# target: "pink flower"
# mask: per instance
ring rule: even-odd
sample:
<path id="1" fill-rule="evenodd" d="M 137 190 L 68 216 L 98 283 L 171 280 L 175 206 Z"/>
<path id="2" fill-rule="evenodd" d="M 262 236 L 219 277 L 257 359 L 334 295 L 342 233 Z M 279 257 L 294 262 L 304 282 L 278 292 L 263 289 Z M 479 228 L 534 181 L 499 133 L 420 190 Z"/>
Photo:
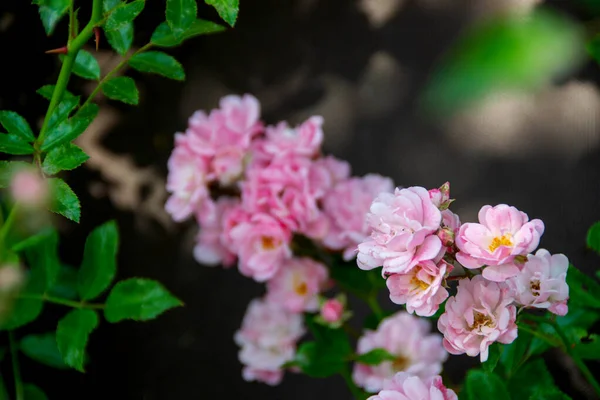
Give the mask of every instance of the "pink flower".
<path id="1" fill-rule="evenodd" d="M 330 249 L 339 250 L 344 250 L 344 259 L 348 260 L 355 256 L 357 245 L 368 238 L 369 232 L 366 215 L 373 200 L 381 192 L 393 192 L 393 182 L 389 179 L 373 173 L 360 178 L 351 178 L 339 183 L 324 196 L 323 203 L 323 209 L 330 222 L 328 233 L 323 240 L 323 244 Z"/>
<path id="2" fill-rule="evenodd" d="M 25 168 L 16 172 L 12 177 L 10 184 L 10 192 L 14 201 L 26 206 L 42 206 L 48 199 L 49 189 L 46 181 L 40 174 L 40 173 L 30 168 Z"/>
<path id="3" fill-rule="evenodd" d="M 363 354 L 377 348 L 383 348 L 398 358 L 394 361 L 386 361 L 378 365 L 367 365 L 356 363 L 353 372 L 353 379 L 355 383 L 369 392 L 377 392 L 384 387 L 384 381 L 393 377 L 397 372 L 402 371 L 425 378 L 439 374 L 442 369 L 442 364 L 448 355 L 442 346 L 442 338 L 436 334 L 430 334 L 430 324 L 426 321 L 413 316 L 404 312 L 399 312 L 383 320 L 376 331 L 368 331 L 358 341 L 357 354 Z"/>
<path id="4" fill-rule="evenodd" d="M 280 382 L 284 373 L 282 366 L 293 359 L 296 351 L 296 341 L 305 333 L 302 314 L 291 313 L 277 304 L 259 299 L 254 299 L 249 305 L 243 320 L 241 329 L 234 336 L 235 342 L 240 346 L 239 359 L 244 365 L 243 376 L 246 381 L 261 381 L 274 386 Z"/>
<path id="5" fill-rule="evenodd" d="M 432 261 L 424 261 L 408 272 L 403 274 L 393 274 L 387 278 L 386 284 L 390 292 L 390 299 L 397 304 L 406 304 L 406 308 L 409 313 L 415 313 L 420 316 L 431 316 L 439 309 L 439 305 L 445 301 L 449 296 L 448 292 L 442 285 L 444 278 L 452 270 L 452 266 L 442 260 L 437 265 Z"/>
<path id="6" fill-rule="evenodd" d="M 265 281 L 271 279 L 277 272 L 285 260 L 291 257 L 291 251 L 288 246 L 291 239 L 291 232 L 283 226 L 277 220 L 266 214 L 254 214 L 248 222 L 243 222 L 233 227 L 229 233 L 239 259 L 239 267 L 240 271 L 243 275 L 251 277 L 258 281 Z"/>
<path id="7" fill-rule="evenodd" d="M 233 265 L 236 259 L 236 255 L 229 251 L 223 240 L 223 215 L 239 205 L 239 200 L 227 197 L 221 197 L 215 202 L 209 199 L 204 202 L 197 214 L 198 221 L 200 225 L 200 231 L 197 238 L 197 243 L 194 249 L 194 257 L 199 263 L 212 266 L 221 264 L 226 267 Z"/>
<path id="8" fill-rule="evenodd" d="M 546 249 L 539 249 L 535 255 L 530 254 L 527 261 L 518 275 L 512 278 L 507 281 L 508 286 L 512 289 L 513 295 L 517 303 L 526 307 L 545 308 L 558 315 L 565 315 L 568 311 L 567 301 L 569 297 L 569 288 L 566 282 L 566 278 L 569 262 L 566 256 L 562 254 L 551 255 Z"/>
<path id="9" fill-rule="evenodd" d="M 167 191 L 171 193 L 170 197 L 167 201 L 165 208 L 175 221 L 182 221 L 189 217 L 202 203 L 208 196 L 208 192 L 206 175 L 208 167 L 206 159 L 198 155 L 192 151 L 189 145 L 189 138 L 182 134 L 175 135 L 175 148 L 168 162 L 169 173 L 167 179 Z"/>
<path id="10" fill-rule="evenodd" d="M 449 182 L 447 182 L 438 189 L 432 189 L 428 191 L 431 199 L 434 204 L 440 209 L 447 209 L 449 205 L 452 201 L 450 199 L 450 186 Z"/>
<path id="11" fill-rule="evenodd" d="M 421 187 L 411 187 L 406 189 L 396 189 L 395 194 L 385 193 L 380 194 L 371 205 L 370 212 L 367 217 L 367 222 L 372 229 L 371 238 L 359 244 L 357 261 L 360 268 L 365 269 L 372 269 L 383 265 L 383 274 L 403 273 L 408 271 L 421 262 L 436 258 L 443 250 L 441 241 L 435 234 L 440 227 L 442 216 L 440 211 L 431 200 L 428 191 Z"/>
<path id="12" fill-rule="evenodd" d="M 376 395 L 369 397 L 369 400 L 458 400 L 456 393 L 452 390 L 445 387 L 440 376 L 436 376 L 425 379 L 403 372 L 399 372 L 393 378 L 384 384 L 384 389 Z"/>
<path id="13" fill-rule="evenodd" d="M 257 141 L 256 156 L 258 160 L 270 160 L 277 157 L 301 156 L 310 158 L 315 156 L 320 152 L 320 148 L 323 140 L 323 132 L 322 130 L 323 118 L 319 116 L 313 116 L 299 126 L 293 129 L 288 126 L 286 122 L 280 122 L 276 127 L 266 127 L 265 139 Z"/>
<path id="14" fill-rule="evenodd" d="M 544 230 L 544 223 L 538 219 L 530 221 L 527 215 L 511 206 L 503 204 L 492 207 L 488 205 L 483 207 L 479 213 L 479 223 L 466 223 L 461 226 L 455 242 L 460 250 L 456 255 L 456 259 L 467 268 L 472 269 L 488 265 L 483 271 L 483 275 L 486 279 L 497 282 L 501 282 L 518 274 L 519 268 L 515 263 L 515 256 L 524 256 L 534 251 L 537 247 Z"/>
<path id="15" fill-rule="evenodd" d="M 438 328 L 444 335 L 444 347 L 452 354 L 466 354 L 473 357 L 480 354 L 481 363 L 488 359 L 488 346 L 496 341 L 506 344 L 513 342 L 517 336 L 516 315 L 516 307 L 511 304 L 513 300 L 506 285 L 488 281 L 479 275 L 471 279 L 463 279 L 459 282 L 457 295 L 447 299 L 445 313 L 438 319 Z"/>
<path id="16" fill-rule="evenodd" d="M 320 315 L 323 320 L 328 323 L 336 323 L 342 319 L 344 314 L 344 304 L 340 300 L 336 299 L 328 299 L 322 304 L 320 311 Z"/>
<path id="17" fill-rule="evenodd" d="M 288 311 L 299 313 L 305 311 L 317 311 L 319 307 L 318 296 L 328 279 L 328 271 L 323 265 L 309 258 L 294 258 L 285 261 L 277 273 L 267 282 L 267 300 L 277 303 Z"/>

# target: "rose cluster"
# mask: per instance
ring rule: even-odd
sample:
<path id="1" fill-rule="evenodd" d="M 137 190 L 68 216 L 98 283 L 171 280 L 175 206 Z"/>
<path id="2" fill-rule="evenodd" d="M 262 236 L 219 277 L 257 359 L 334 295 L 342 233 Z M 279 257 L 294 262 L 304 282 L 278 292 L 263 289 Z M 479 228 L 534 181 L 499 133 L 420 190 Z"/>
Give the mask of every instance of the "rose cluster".
<path id="1" fill-rule="evenodd" d="M 566 280 L 568 261 L 563 254 L 552 255 L 544 249 L 536 251 L 544 230 L 544 223 L 538 219 L 530 220 L 526 214 L 509 205 L 485 206 L 479 211 L 479 223 L 461 223 L 459 217 L 450 210 L 449 183 L 431 191 L 421 187 L 398 189 L 393 193 L 382 193 L 372 203 L 367 219 L 372 230 L 370 238 L 359 244 L 357 262 L 361 269 L 372 269 L 381 266 L 393 303 L 406 305 L 407 311 L 422 316 L 431 316 L 437 312 L 441 304 L 446 300 L 445 311 L 438 320 L 438 328 L 444 336 L 443 346 L 452 354 L 480 355 L 482 363 L 487 359 L 489 345 L 494 342 L 511 343 L 517 336 L 517 307 L 546 309 L 558 315 L 566 315 L 569 290 Z M 449 298 L 448 281 L 459 279 L 457 293 Z"/>

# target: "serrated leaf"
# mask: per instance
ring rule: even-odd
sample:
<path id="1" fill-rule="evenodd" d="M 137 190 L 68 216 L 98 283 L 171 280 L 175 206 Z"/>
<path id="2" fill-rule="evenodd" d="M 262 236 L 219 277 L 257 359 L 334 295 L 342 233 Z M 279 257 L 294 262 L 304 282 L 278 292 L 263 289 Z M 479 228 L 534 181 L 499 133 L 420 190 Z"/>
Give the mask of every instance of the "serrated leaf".
<path id="1" fill-rule="evenodd" d="M 584 274 L 572 265 L 569 265 L 566 281 L 569 287 L 569 302 L 572 304 L 577 304 L 581 306 L 595 308 L 600 308 L 600 284 L 594 279 Z"/>
<path id="2" fill-rule="evenodd" d="M 24 400 L 48 400 L 48 398 L 44 392 L 38 387 L 32 384 L 26 384 L 24 385 L 23 386 L 23 394 Z"/>
<path id="3" fill-rule="evenodd" d="M 175 80 L 185 80 L 185 73 L 181 64 L 173 57 L 162 52 L 153 51 L 137 54 L 129 60 L 129 64 L 131 67 L 141 72 L 154 73 Z"/>
<path id="4" fill-rule="evenodd" d="M 79 76 L 85 79 L 96 80 L 100 79 L 100 67 L 97 61 L 93 55 L 89 52 L 85 50 L 80 50 L 77 55 L 72 70 L 74 74 Z M 64 60 L 64 56 L 60 56 L 61 60 Z"/>
<path id="5" fill-rule="evenodd" d="M 137 105 L 139 100 L 139 94 L 134 80 L 128 77 L 116 77 L 106 82 L 103 87 L 103 92 L 108 98 L 126 103 L 132 105 Z"/>
<path id="6" fill-rule="evenodd" d="M 49 234 L 26 250 L 26 257 L 29 265 L 33 268 L 37 268 L 38 274 L 43 275 L 44 285 L 44 292 L 53 286 L 59 272 L 60 266 L 60 261 L 58 255 L 58 233 L 53 228 Z"/>
<path id="7" fill-rule="evenodd" d="M 58 348 L 62 356 L 65 363 L 79 371 L 84 373 L 84 368 L 85 352 L 90 333 L 98 326 L 99 320 L 96 312 L 89 309 L 77 309 L 70 312 L 58 322 L 56 337 Z"/>
<path id="8" fill-rule="evenodd" d="M 62 298 L 73 300 L 78 298 L 77 286 L 78 278 L 78 271 L 74 268 L 70 266 L 66 265 L 61 265 L 54 285 L 49 291 L 49 295 Z"/>
<path id="9" fill-rule="evenodd" d="M 13 176 L 18 170 L 24 169 L 31 168 L 31 164 L 26 162 L 18 161 L 0 161 L 0 188 L 5 188 L 9 186 Z"/>
<path id="10" fill-rule="evenodd" d="M 467 399 L 472 400 L 479 400 L 483 399 L 492 400 L 511 400 L 511 398 L 504 382 L 495 374 L 476 369 L 468 372 L 465 383 Z"/>
<path id="11" fill-rule="evenodd" d="M 56 108 L 53 111 L 51 115 L 49 120 L 47 129 L 51 129 L 60 124 L 68 118 L 70 114 L 78 105 L 80 100 L 79 96 L 63 96 L 63 98 Z"/>
<path id="12" fill-rule="evenodd" d="M 129 50 L 133 42 L 134 30 L 134 24 L 131 22 L 120 27 L 120 28 L 108 31 L 105 31 L 105 35 L 109 43 L 114 50 L 121 55 L 125 55 Z"/>
<path id="13" fill-rule="evenodd" d="M 593 250 L 600 255 L 600 222 L 595 222 L 589 229 L 587 233 L 586 244 L 587 242 L 587 247 Z"/>
<path id="14" fill-rule="evenodd" d="M 92 230 L 86 240 L 82 264 L 78 276 L 78 291 L 82 300 L 90 300 L 95 298 L 101 294 L 111 283 L 116 273 L 116 258 L 118 249 L 119 239 L 117 227 L 115 221 L 110 221 Z"/>
<path id="15" fill-rule="evenodd" d="M 141 12 L 144 8 L 145 4 L 145 0 L 138 0 L 130 3 L 125 3 L 115 8 L 110 14 L 108 18 L 104 27 L 106 31 L 118 30 L 122 28 L 126 25 L 132 22 Z"/>
<path id="16" fill-rule="evenodd" d="M 54 93 L 55 85 L 44 85 L 35 92 L 37 93 L 43 97 L 48 100 L 51 100 L 53 93 Z M 70 92 L 65 90 L 64 94 L 63 95 L 63 100 L 68 98 L 72 98 L 77 97 L 71 93 Z"/>
<path id="17" fill-rule="evenodd" d="M 65 170 L 71 170 L 76 168 L 88 160 L 89 156 L 79 147 L 71 143 L 67 143 L 54 148 L 46 155 L 42 165 L 42 169 L 46 175 L 54 175 L 59 172 Z"/>
<path id="18" fill-rule="evenodd" d="M 51 35 L 55 28 L 58 23 L 67 12 L 71 0 L 34 0 L 33 3 L 39 5 L 39 13 L 47 35 Z"/>
<path id="19" fill-rule="evenodd" d="M 50 178 L 48 182 L 52 192 L 54 201 L 49 209 L 53 212 L 61 215 L 76 222 L 79 222 L 81 212 L 79 199 L 66 182 L 59 178 Z"/>
<path id="20" fill-rule="evenodd" d="M 380 348 L 376 348 L 366 353 L 358 355 L 355 359 L 355 361 L 362 364 L 371 365 L 377 365 L 383 362 L 388 361 L 395 361 L 398 357 L 394 355 L 389 353 L 386 349 Z"/>
<path id="21" fill-rule="evenodd" d="M 169 25 L 165 22 L 161 23 L 154 32 L 151 38 L 151 43 L 157 46 L 164 47 L 173 47 L 181 44 L 183 41 L 196 36 L 221 32 L 227 30 L 224 26 L 208 21 L 200 19 L 196 19 L 186 31 L 184 31 L 180 37 L 175 37 Z"/>
<path id="22" fill-rule="evenodd" d="M 19 346 L 21 351 L 29 357 L 41 363 L 55 368 L 62 369 L 69 368 L 64 362 L 58 348 L 55 334 L 55 332 L 36 335 L 29 335 L 21 339 Z"/>
<path id="23" fill-rule="evenodd" d="M 197 13 L 197 7 L 196 0 L 167 0 L 166 11 L 166 19 L 169 26 L 175 37 L 181 37 L 185 31 L 189 28 L 196 19 Z"/>
<path id="24" fill-rule="evenodd" d="M 122 1 L 120 0 L 103 0 L 103 12 L 106 13 L 112 10 L 116 7 L 122 3 Z"/>
<path id="25" fill-rule="evenodd" d="M 19 136 L 15 134 L 4 134 L 0 133 L 0 152 L 15 155 L 25 155 L 32 154 L 34 150 L 31 144 L 24 140 Z"/>
<path id="26" fill-rule="evenodd" d="M 239 0 L 205 0 L 205 3 L 214 7 L 218 13 L 220 17 L 232 27 L 235 25 L 237 19 L 239 8 Z"/>
<path id="27" fill-rule="evenodd" d="M 104 314 L 107 321 L 113 323 L 126 319 L 130 319 L 138 321 L 143 321 L 153 319 L 167 310 L 182 305 L 180 301 L 172 295 L 158 282 L 149 279 L 137 278 L 131 278 L 117 283 L 109 294 L 105 305 Z"/>
<path id="28" fill-rule="evenodd" d="M 82 108 L 71 118 L 50 129 L 45 137 L 41 147 L 42 151 L 48 151 L 64 143 L 70 142 L 75 139 L 85 131 L 93 121 L 97 115 L 99 109 L 97 105 L 93 103 L 89 103 L 84 107 Z"/>
<path id="29" fill-rule="evenodd" d="M 0 124 L 6 129 L 8 133 L 17 135 L 18 136 L 26 141 L 30 142 L 35 140 L 34 134 L 26 120 L 21 116 L 15 112 L 11 111 L 0 111 Z"/>

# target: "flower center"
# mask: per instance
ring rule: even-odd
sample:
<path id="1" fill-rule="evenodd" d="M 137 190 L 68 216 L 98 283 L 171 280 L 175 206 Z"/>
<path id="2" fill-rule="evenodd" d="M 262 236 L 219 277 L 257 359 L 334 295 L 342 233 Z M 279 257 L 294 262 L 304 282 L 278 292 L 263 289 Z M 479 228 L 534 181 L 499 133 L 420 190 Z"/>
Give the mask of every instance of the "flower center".
<path id="1" fill-rule="evenodd" d="M 402 355 L 399 355 L 396 359 L 392 361 L 392 367 L 394 371 L 405 371 L 410 365 L 410 359 Z"/>
<path id="2" fill-rule="evenodd" d="M 412 278 L 410 283 L 413 287 L 413 289 L 416 289 L 420 291 L 423 291 L 429 288 L 430 287 L 429 283 L 428 283 L 417 278 L 416 273 Z"/>
<path id="3" fill-rule="evenodd" d="M 503 236 L 497 237 L 494 238 L 489 246 L 489 251 L 493 253 L 498 247 L 503 246 L 512 246 L 511 235 L 512 234 L 504 234 Z"/>
<path id="4" fill-rule="evenodd" d="M 474 319 L 473 326 L 472 324 L 471 329 L 476 329 L 481 330 L 482 327 L 489 327 L 493 326 L 493 322 L 490 316 L 476 311 L 473 312 Z"/>
<path id="5" fill-rule="evenodd" d="M 531 293 L 532 291 L 533 296 L 539 296 L 541 288 L 540 287 L 540 280 L 538 279 L 532 279 L 530 283 Z"/>
<path id="6" fill-rule="evenodd" d="M 296 293 L 301 296 L 305 296 L 306 295 L 308 291 L 308 287 L 306 283 L 307 282 L 301 282 L 297 283 L 294 288 Z"/>
<path id="7" fill-rule="evenodd" d="M 261 244 L 263 249 L 267 251 L 269 251 L 275 249 L 278 244 L 277 240 L 272 237 L 268 236 L 263 236 L 261 239 Z"/>

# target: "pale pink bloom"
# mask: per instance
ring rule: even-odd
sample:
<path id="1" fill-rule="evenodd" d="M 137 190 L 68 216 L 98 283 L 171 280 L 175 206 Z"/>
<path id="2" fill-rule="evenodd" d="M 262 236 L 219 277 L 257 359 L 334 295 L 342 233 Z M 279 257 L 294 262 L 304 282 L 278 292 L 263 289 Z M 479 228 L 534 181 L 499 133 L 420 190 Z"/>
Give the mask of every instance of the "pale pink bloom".
<path id="1" fill-rule="evenodd" d="M 253 214 L 249 221 L 241 223 L 232 228 L 229 233 L 239 259 L 239 269 L 242 274 L 253 278 L 258 281 L 265 281 L 271 279 L 277 272 L 285 260 L 291 257 L 291 252 L 289 245 L 291 238 L 291 232 L 283 226 L 274 218 L 266 214 Z"/>
<path id="2" fill-rule="evenodd" d="M 339 300 L 334 298 L 326 300 L 322 305 L 320 311 L 320 315 L 323 320 L 329 323 L 335 323 L 340 321 L 343 317 L 345 308 L 343 303 Z"/>
<path id="3" fill-rule="evenodd" d="M 246 381 L 256 380 L 272 385 L 280 383 L 284 373 L 282 366 L 293 359 L 296 351 L 296 341 L 305 333 L 302 314 L 290 313 L 278 304 L 259 299 L 255 299 L 250 302 L 243 320 L 241 329 L 234 334 L 235 342 L 240 346 L 239 359 L 244 365 L 243 376 Z"/>
<path id="4" fill-rule="evenodd" d="M 319 309 L 318 295 L 323 289 L 328 279 L 328 272 L 324 265 L 315 261 L 310 258 L 293 258 L 285 261 L 279 270 L 267 283 L 267 300 L 277 303 L 288 311 L 299 313 L 305 311 L 313 312 Z"/>
<path id="5" fill-rule="evenodd" d="M 506 344 L 513 342 L 517 336 L 516 313 L 516 307 L 512 304 L 514 300 L 510 295 L 510 290 L 505 284 L 488 281 L 478 274 L 471 279 L 463 279 L 459 282 L 457 294 L 447 300 L 444 314 L 438 319 L 438 328 L 444 335 L 444 347 L 452 354 L 466 354 L 473 357 L 480 354 L 481 363 L 488 359 L 488 348 L 495 341 Z"/>
<path id="6" fill-rule="evenodd" d="M 569 262 L 566 256 L 562 254 L 551 255 L 546 249 L 539 249 L 535 255 L 530 254 L 527 261 L 518 275 L 508 280 L 507 283 L 511 289 L 517 303 L 526 307 L 544 308 L 558 315 L 565 315 L 568 311 L 567 301 L 569 297 L 569 288 L 566 282 L 566 278 Z"/>
<path id="7" fill-rule="evenodd" d="M 316 168 L 322 168 L 328 171 L 331 177 L 330 183 L 329 187 L 332 187 L 339 182 L 348 179 L 350 176 L 350 166 L 348 162 L 336 158 L 333 156 L 329 155 L 324 157 L 321 157 L 314 161 L 313 164 Z"/>
<path id="8" fill-rule="evenodd" d="M 439 308 L 440 304 L 444 302 L 449 296 L 448 292 L 442 285 L 445 277 L 452 269 L 451 265 L 442 260 L 437 265 L 432 261 L 424 261 L 406 273 L 402 274 L 393 274 L 387 278 L 386 284 L 390 292 L 390 299 L 397 304 L 406 304 L 406 308 L 409 313 L 415 313 L 420 316 L 432 316 Z"/>
<path id="9" fill-rule="evenodd" d="M 354 257 L 356 253 L 357 245 L 368 238 L 369 232 L 366 215 L 372 202 L 377 195 L 384 192 L 392 192 L 394 188 L 392 180 L 376 174 L 369 174 L 361 178 L 351 178 L 339 183 L 323 197 L 323 210 L 330 222 L 328 233 L 323 240 L 323 244 L 327 247 L 334 250 L 344 250 L 344 259 L 348 260 Z"/>
<path id="10" fill-rule="evenodd" d="M 359 244 L 357 261 L 360 268 L 365 269 L 372 269 L 383 265 L 383 274 L 403 273 L 408 271 L 421 262 L 436 258 L 443 250 L 441 241 L 435 234 L 440 227 L 442 216 L 440 211 L 430 199 L 428 191 L 421 187 L 411 187 L 406 189 L 396 189 L 395 193 L 382 193 L 375 199 L 370 208 L 370 212 L 367 216 L 367 221 L 372 230 L 371 238 Z"/>
<path id="11" fill-rule="evenodd" d="M 12 177 L 10 184 L 10 192 L 14 201 L 26 206 L 34 206 L 43 205 L 48 199 L 48 192 L 49 190 L 47 182 L 35 169 L 25 168 L 16 172 Z"/>
<path id="12" fill-rule="evenodd" d="M 404 372 L 399 372 L 390 380 L 384 384 L 384 389 L 377 394 L 368 398 L 368 400 L 458 400 L 456 393 L 452 390 L 445 387 L 440 376 L 436 376 L 424 379 Z"/>
<path id="13" fill-rule="evenodd" d="M 215 202 L 209 199 L 204 202 L 197 213 L 197 217 L 200 227 L 200 231 L 197 237 L 197 242 L 193 252 L 195 258 L 199 263 L 212 266 L 221 264 L 226 267 L 233 265 L 236 259 L 235 254 L 229 251 L 223 240 L 223 218 L 224 214 L 238 206 L 240 202 L 237 198 L 221 197 Z"/>
<path id="14" fill-rule="evenodd" d="M 401 311 L 383 320 L 376 331 L 367 331 L 358 341 L 357 354 L 363 354 L 377 348 L 383 348 L 398 358 L 393 361 L 385 361 L 378 365 L 367 365 L 356 363 L 353 372 L 353 379 L 356 384 L 369 392 L 378 392 L 383 388 L 385 380 L 390 379 L 398 372 L 403 371 L 423 378 L 427 378 L 439 374 L 442 369 L 442 364 L 448 356 L 442 345 L 442 339 L 440 335 L 430 333 L 430 326 L 429 322 Z"/>
<path id="15" fill-rule="evenodd" d="M 319 116 L 313 116 L 295 128 L 290 128 L 286 122 L 281 122 L 277 125 L 273 127 L 271 126 L 266 128 L 265 138 L 256 142 L 256 157 L 261 160 L 268 160 L 275 158 L 294 156 L 313 157 L 319 154 L 323 138 L 322 123 L 323 125 L 323 118 Z"/>
<path id="16" fill-rule="evenodd" d="M 465 267 L 471 269 L 487 266 L 483 271 L 483 275 L 486 279 L 497 282 L 501 282 L 518 274 L 520 268 L 515 263 L 515 256 L 525 256 L 535 250 L 539 244 L 540 239 L 544 231 L 544 224 L 540 219 L 529 220 L 528 215 L 511 206 L 502 204 L 493 207 L 488 205 L 482 207 L 479 213 L 479 223 L 466 223 L 461 226 L 456 239 L 456 243 L 460 251 L 456 255 L 456 259 Z"/>
<path id="17" fill-rule="evenodd" d="M 169 173 L 167 179 L 167 191 L 172 194 L 167 201 L 165 208 L 175 221 L 183 221 L 195 212 L 201 205 L 204 200 L 209 197 L 206 177 L 208 166 L 206 158 L 198 155 L 191 150 L 188 137 L 182 134 L 175 134 L 175 147 L 168 162 Z"/>
<path id="18" fill-rule="evenodd" d="M 234 228 L 243 223 L 249 223 L 251 219 L 251 214 L 245 210 L 240 202 L 232 207 L 226 207 L 223 211 L 222 219 L 221 223 L 222 227 L 221 239 L 220 240 L 224 247 L 228 249 L 229 252 L 237 254 L 239 250 L 236 245 L 236 243 L 231 235 Z"/>
<path id="19" fill-rule="evenodd" d="M 442 219 L 442 226 L 451 230 L 457 235 L 461 225 L 459 216 L 448 209 L 441 211 Z"/>
<path id="20" fill-rule="evenodd" d="M 260 116 L 260 103 L 254 96 L 246 94 L 241 97 L 234 95 L 225 96 L 220 101 L 220 109 L 223 115 L 225 127 L 230 131 L 243 135 L 247 138 L 251 138 L 251 136 L 262 130 L 261 124 L 259 120 Z"/>

